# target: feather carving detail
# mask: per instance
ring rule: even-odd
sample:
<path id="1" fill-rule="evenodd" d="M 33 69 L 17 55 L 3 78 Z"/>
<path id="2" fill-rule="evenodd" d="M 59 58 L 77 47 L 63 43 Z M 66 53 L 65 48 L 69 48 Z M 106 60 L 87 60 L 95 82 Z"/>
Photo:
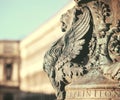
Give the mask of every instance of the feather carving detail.
<path id="1" fill-rule="evenodd" d="M 64 46 L 62 49 L 62 51 L 55 65 L 57 68 L 58 69 L 62 68 L 62 67 L 66 62 L 70 62 L 72 59 L 76 58 L 76 56 L 80 54 L 80 52 L 83 48 L 84 43 L 85 45 L 85 39 L 82 38 L 88 33 L 88 32 L 90 28 L 91 16 L 89 9 L 86 7 L 82 9 L 85 11 L 80 16 L 81 19 L 80 19 L 74 23 L 70 29 L 71 30 L 68 30 L 66 34 L 62 37 L 62 39 Z"/>

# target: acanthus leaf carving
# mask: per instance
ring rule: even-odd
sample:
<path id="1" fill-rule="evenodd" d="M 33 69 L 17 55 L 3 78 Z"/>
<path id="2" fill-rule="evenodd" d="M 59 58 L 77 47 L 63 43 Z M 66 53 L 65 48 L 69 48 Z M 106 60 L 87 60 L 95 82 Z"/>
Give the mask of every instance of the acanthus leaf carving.
<path id="1" fill-rule="evenodd" d="M 76 4 L 73 8 L 68 10 L 66 13 L 61 16 L 62 30 L 62 31 L 66 33 L 61 38 L 57 40 L 47 52 L 46 54 L 45 54 L 43 67 L 45 71 L 48 75 L 54 88 L 55 88 L 57 97 L 58 100 L 64 100 L 65 96 L 65 86 L 70 83 L 74 80 L 82 78 L 83 76 L 88 74 L 91 69 L 95 68 L 99 71 L 106 77 L 110 78 L 114 80 L 115 79 L 120 80 L 120 66 L 115 67 L 115 71 L 113 72 L 112 73 L 112 69 L 114 69 L 114 61 L 118 62 L 120 59 L 120 22 L 119 20 L 116 26 L 115 26 L 105 20 L 111 15 L 110 9 L 108 5 L 102 1 L 97 0 L 73 0 L 77 3 Z M 110 63 L 111 65 L 112 66 L 108 67 Z M 120 65 L 119 62 L 118 65 Z M 115 55 L 117 56 L 112 56 Z M 113 77 L 108 77 L 111 76 Z"/>

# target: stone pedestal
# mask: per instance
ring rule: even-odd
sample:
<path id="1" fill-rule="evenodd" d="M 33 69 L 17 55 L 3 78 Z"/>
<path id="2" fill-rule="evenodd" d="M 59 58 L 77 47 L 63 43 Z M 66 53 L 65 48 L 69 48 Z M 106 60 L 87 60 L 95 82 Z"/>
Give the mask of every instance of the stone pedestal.
<path id="1" fill-rule="evenodd" d="M 80 80 L 78 82 L 74 82 L 66 86 L 66 99 L 64 100 L 120 100 L 120 88 L 118 82 L 117 82 L 110 80 L 109 80 L 103 76 L 98 72 L 93 74 L 93 72 L 94 72 L 96 71 L 92 71 L 90 74 L 84 77 L 85 79 L 86 80 L 82 79 L 78 79 Z M 89 79 L 86 77 L 91 76 L 91 78 Z M 96 74 L 96 76 L 93 75 Z"/>
<path id="2" fill-rule="evenodd" d="M 120 88 L 117 87 L 119 86 L 115 86 L 118 84 L 113 84 L 109 85 L 111 84 L 103 85 L 78 85 L 72 84 L 66 87 L 66 99 L 64 100 L 120 100 Z"/>
<path id="3" fill-rule="evenodd" d="M 63 32 L 65 32 L 64 36 L 57 40 L 54 44 L 48 51 L 45 55 L 44 65 L 44 69 L 47 73 L 51 81 L 53 86 L 56 90 L 57 98 L 57 100 L 120 100 L 120 44 L 120 13 L 119 15 L 120 7 L 120 0 L 74 0 L 76 4 L 76 5 L 61 16 L 62 28 L 61 26 Z"/>

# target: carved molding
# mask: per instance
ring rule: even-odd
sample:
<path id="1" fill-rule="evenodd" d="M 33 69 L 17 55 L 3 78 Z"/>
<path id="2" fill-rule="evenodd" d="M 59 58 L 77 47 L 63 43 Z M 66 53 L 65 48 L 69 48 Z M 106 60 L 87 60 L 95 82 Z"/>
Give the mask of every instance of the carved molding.
<path id="1" fill-rule="evenodd" d="M 57 99 L 60 100 L 64 100 L 66 95 L 65 90 L 65 86 L 72 82 L 83 79 L 82 80 L 86 81 L 90 79 L 93 73 L 99 73 L 101 73 L 97 75 L 100 76 L 101 75 L 109 80 L 115 81 L 119 82 L 120 78 L 120 68 L 119 64 L 120 58 L 120 19 L 116 12 L 113 12 L 115 7 L 116 3 L 112 4 L 114 0 L 110 0 L 110 3 L 105 0 L 74 0 L 76 3 L 76 5 L 61 16 L 61 20 L 62 26 L 61 28 L 63 32 L 65 32 L 64 36 L 63 36 L 55 42 L 53 44 L 51 48 L 45 54 L 43 67 L 45 71 L 48 75 L 52 84 L 56 91 Z M 116 0 L 116 2 L 120 2 L 119 0 Z M 118 5 L 118 6 L 120 10 L 120 6 Z M 93 72 L 92 74 L 91 72 L 92 70 Z"/>

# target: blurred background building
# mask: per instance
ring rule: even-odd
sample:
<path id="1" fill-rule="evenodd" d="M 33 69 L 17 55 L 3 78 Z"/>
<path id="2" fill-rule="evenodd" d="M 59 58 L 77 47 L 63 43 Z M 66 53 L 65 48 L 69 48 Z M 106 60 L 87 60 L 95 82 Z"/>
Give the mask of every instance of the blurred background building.
<path id="1" fill-rule="evenodd" d="M 24 38 L 21 40 L 11 40 L 13 41 L 7 40 L 0 40 L 0 100 L 54 100 L 55 98 L 55 92 L 46 74 L 43 70 L 43 61 L 44 55 L 45 53 L 54 41 L 61 37 L 64 33 L 61 32 L 60 19 L 61 15 L 69 9 L 73 7 L 74 5 L 74 0 L 70 0 L 70 4 L 68 4 L 53 17 L 43 25 L 34 32 L 25 38 Z M 110 0 L 113 1 L 113 6 L 112 6 L 115 12 L 114 12 L 116 16 L 119 11 L 119 10 L 116 9 L 117 6 L 119 6 L 117 2 L 114 2 L 114 0 Z"/>
<path id="2" fill-rule="evenodd" d="M 61 32 L 60 19 L 61 15 L 74 5 L 74 3 L 72 2 L 69 4 L 52 18 L 47 22 L 39 28 L 34 32 L 27 37 L 19 41 L 13 40 L 12 41 L 8 40 L 1 40 L 0 43 L 0 100 L 54 100 L 55 98 L 55 92 L 46 74 L 43 70 L 43 60 L 45 52 L 47 51 L 52 43 L 64 34 L 64 33 Z"/>
<path id="3" fill-rule="evenodd" d="M 53 17 L 47 22 L 43 25 L 41 26 L 34 32 L 25 38 L 21 40 L 11 40 L 13 41 L 7 40 L 0 40 L 0 100 L 54 100 L 55 98 L 55 92 L 46 74 L 43 70 L 43 60 L 45 52 L 49 49 L 52 43 L 63 35 L 64 33 L 61 32 L 60 19 L 61 15 L 67 11 L 68 9 L 73 7 L 74 5 L 74 0 L 73 0 L 61 10 Z M 113 3 L 113 7 L 116 7 L 117 4 Z M 120 11 L 118 10 L 116 9 L 116 11 Z M 116 15 L 118 14 L 113 14 Z M 111 0 L 113 1 L 115 0 Z"/>
<path id="4" fill-rule="evenodd" d="M 0 100 L 17 100 L 17 99 L 19 95 L 20 79 L 20 62 L 21 64 L 20 55 L 20 50 L 19 48 L 20 44 L 19 46 L 20 42 L 18 41 L 0 41 Z"/>

